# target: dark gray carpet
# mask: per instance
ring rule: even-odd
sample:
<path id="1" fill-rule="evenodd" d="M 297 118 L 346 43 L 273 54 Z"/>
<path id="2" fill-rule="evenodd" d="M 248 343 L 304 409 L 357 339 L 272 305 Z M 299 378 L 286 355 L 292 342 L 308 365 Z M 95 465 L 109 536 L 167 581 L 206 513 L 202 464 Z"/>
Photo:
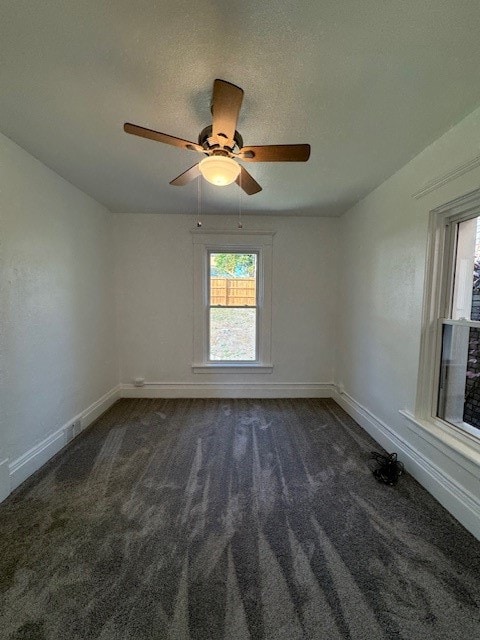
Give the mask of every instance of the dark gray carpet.
<path id="1" fill-rule="evenodd" d="M 331 400 L 122 400 L 0 507 L 0 637 L 17 640 L 222 639 L 311 640 L 480 639 L 480 544 L 408 475 L 393 489 L 377 483 L 367 466 L 370 451 L 379 447 Z"/>

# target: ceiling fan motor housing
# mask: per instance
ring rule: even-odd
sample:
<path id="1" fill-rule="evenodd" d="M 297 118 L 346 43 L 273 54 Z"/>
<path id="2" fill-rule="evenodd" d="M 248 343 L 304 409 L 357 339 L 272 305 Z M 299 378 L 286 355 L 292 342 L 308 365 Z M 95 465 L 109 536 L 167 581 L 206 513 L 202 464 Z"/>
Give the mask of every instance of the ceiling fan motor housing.
<path id="1" fill-rule="evenodd" d="M 198 138 L 198 142 L 201 146 L 207 150 L 215 151 L 216 149 L 220 149 L 224 148 L 228 151 L 233 152 L 238 152 L 243 146 L 243 139 L 239 132 L 235 131 L 234 135 L 234 139 L 235 145 L 231 148 L 225 145 L 221 145 L 212 135 L 213 128 L 211 124 L 203 129 L 200 133 Z M 227 136 L 225 136 L 225 140 L 228 140 Z"/>

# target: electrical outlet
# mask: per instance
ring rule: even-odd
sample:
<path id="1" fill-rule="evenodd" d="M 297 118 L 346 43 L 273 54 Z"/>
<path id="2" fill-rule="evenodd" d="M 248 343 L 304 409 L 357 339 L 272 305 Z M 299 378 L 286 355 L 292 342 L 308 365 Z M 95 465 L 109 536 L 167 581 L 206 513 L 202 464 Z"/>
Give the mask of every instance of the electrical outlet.
<path id="1" fill-rule="evenodd" d="M 74 421 L 73 426 L 72 424 L 73 428 L 74 437 L 78 436 L 81 432 L 82 430 L 81 419 L 77 419 L 79 420 Z"/>
<path id="2" fill-rule="evenodd" d="M 67 427 L 65 432 L 66 436 L 66 441 L 67 443 L 71 441 L 74 437 L 74 424 L 72 424 Z"/>
<path id="3" fill-rule="evenodd" d="M 66 443 L 68 443 L 81 433 L 82 430 L 81 419 L 78 419 L 73 422 L 67 426 L 65 431 Z"/>

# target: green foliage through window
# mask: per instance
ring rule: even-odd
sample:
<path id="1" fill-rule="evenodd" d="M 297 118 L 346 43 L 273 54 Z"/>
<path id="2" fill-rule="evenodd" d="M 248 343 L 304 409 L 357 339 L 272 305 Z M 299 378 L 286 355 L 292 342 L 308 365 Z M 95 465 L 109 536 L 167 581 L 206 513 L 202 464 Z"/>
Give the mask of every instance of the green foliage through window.
<path id="1" fill-rule="evenodd" d="M 256 254 L 228 253 L 215 253 L 211 255 L 211 267 L 219 270 L 233 277 L 254 277 L 256 272 Z"/>

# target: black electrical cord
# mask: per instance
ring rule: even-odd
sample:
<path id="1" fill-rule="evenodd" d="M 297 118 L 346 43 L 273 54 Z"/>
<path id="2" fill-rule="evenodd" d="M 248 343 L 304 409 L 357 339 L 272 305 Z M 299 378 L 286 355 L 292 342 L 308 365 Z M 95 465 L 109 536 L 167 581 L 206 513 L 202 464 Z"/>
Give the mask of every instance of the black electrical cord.
<path id="1" fill-rule="evenodd" d="M 384 455 L 377 452 L 371 452 L 373 464 L 375 465 L 369 465 L 375 478 L 379 481 L 388 485 L 393 486 L 397 483 L 399 478 L 404 472 L 404 465 L 397 460 L 397 454 L 395 453 Z"/>

